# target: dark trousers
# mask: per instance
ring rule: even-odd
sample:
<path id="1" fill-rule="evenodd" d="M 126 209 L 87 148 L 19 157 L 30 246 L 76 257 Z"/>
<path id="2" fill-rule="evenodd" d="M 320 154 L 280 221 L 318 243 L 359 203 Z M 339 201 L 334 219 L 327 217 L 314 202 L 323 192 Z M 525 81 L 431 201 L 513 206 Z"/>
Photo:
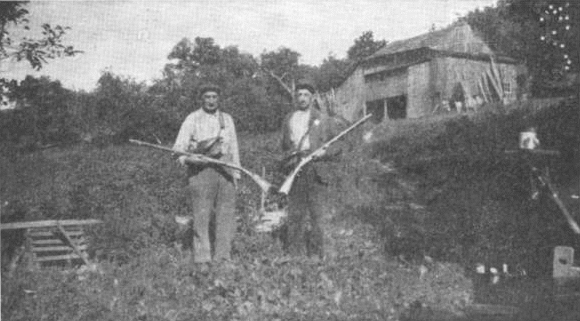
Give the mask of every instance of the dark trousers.
<path id="1" fill-rule="evenodd" d="M 202 170 L 198 173 L 189 177 L 189 188 L 192 202 L 193 222 L 193 242 L 194 262 L 199 263 L 203 263 L 212 261 L 210 237 L 210 222 L 213 213 L 215 216 L 215 240 L 214 249 L 215 251 L 214 260 L 230 260 L 231 243 L 235 232 L 235 204 L 236 198 L 235 189 L 232 177 L 225 172 L 209 167 Z"/>
<path id="2" fill-rule="evenodd" d="M 329 245 L 330 241 L 327 231 L 324 230 L 329 226 L 330 217 L 325 208 L 325 189 L 318 174 L 313 166 L 306 166 L 298 175 L 289 193 L 287 232 L 284 244 L 286 250 L 290 255 L 297 256 L 305 254 L 309 256 L 316 255 L 323 259 L 324 253 L 324 247 Z"/>

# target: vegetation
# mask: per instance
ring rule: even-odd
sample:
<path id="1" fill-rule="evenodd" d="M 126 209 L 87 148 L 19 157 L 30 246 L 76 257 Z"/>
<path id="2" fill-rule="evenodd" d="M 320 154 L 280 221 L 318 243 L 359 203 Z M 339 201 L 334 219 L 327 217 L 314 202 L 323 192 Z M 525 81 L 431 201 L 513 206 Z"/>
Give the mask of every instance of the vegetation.
<path id="1" fill-rule="evenodd" d="M 234 245 L 234 261 L 229 265 L 215 265 L 206 271 L 192 264 L 189 249 L 182 249 L 180 236 L 173 221 L 173 215 L 184 214 L 187 208 L 182 171 L 166 154 L 128 145 L 121 145 L 98 148 L 91 144 L 45 150 L 12 160 L 2 157 L 3 178 L 2 195 L 12 195 L 2 220 L 26 220 L 56 218 L 101 218 L 105 224 L 90 229 L 92 256 L 97 266 L 63 273 L 59 270 L 37 271 L 20 268 L 11 276 L 3 275 L 2 317 L 11 320 L 42 319 L 160 319 L 164 320 L 209 319 L 239 320 L 288 319 L 382 319 L 400 317 L 412 305 L 422 304 L 445 309 L 457 313 L 471 300 L 470 281 L 465 278 L 457 265 L 435 262 L 425 263 L 423 272 L 414 264 L 385 260 L 380 237 L 370 226 L 358 223 L 357 217 L 341 210 L 343 203 L 351 203 L 346 208 L 354 209 L 362 204 L 352 189 L 344 190 L 348 181 L 333 187 L 332 198 L 336 203 L 337 219 L 332 228 L 338 255 L 333 259 L 321 262 L 303 258 L 285 258 L 278 241 L 270 235 L 255 233 L 254 227 L 258 206 L 258 191 L 250 181 L 244 180 L 240 186 L 238 204 L 239 226 Z M 242 159 L 256 172 L 259 165 L 272 166 L 279 136 L 242 137 Z M 350 165 L 341 162 L 336 168 L 346 173 Z"/>
<path id="2" fill-rule="evenodd" d="M 416 120 L 404 120 L 360 128 L 343 142 L 343 160 L 326 165 L 327 204 L 335 219 L 329 228 L 336 243 L 325 261 L 285 257 L 276 235 L 258 234 L 254 227 L 259 214 L 259 190 L 247 179 L 239 187 L 237 205 L 238 224 L 232 264 L 214 265 L 207 269 L 192 264 L 186 236 L 178 229 L 172 217 L 188 212 L 182 171 L 167 154 L 126 144 L 129 137 L 171 143 L 183 118 L 198 105 L 196 88 L 203 82 L 215 82 L 224 89 L 223 108 L 234 116 L 240 135 L 242 163 L 256 173 L 265 168 L 269 179 L 278 183 L 279 129 L 282 118 L 292 106 L 291 86 L 299 79 L 310 78 L 324 91 L 340 83 L 353 65 L 385 44 L 369 31 L 356 40 L 344 60 L 331 55 L 318 67 L 299 64 L 300 53 L 285 47 L 254 57 L 234 47 L 221 48 L 212 38 L 182 39 L 169 53 L 163 77 L 150 86 L 104 71 L 94 92 L 71 92 L 49 78 L 28 77 L 22 82 L 4 81 L 19 100 L 18 109 L 0 113 L 0 183 L 2 222 L 62 218 L 99 218 L 105 223 L 89 229 L 92 266 L 37 270 L 25 268 L 26 260 L 10 275 L 5 262 L 24 239 L 17 233 L 2 233 L 2 318 L 9 320 L 189 320 L 193 319 L 254 320 L 377 320 L 410 318 L 413 311 L 442 309 L 457 317 L 473 300 L 473 287 L 466 271 L 476 262 L 501 263 L 542 274 L 546 261 L 531 262 L 529 258 L 546 257 L 543 249 L 574 241 L 557 208 L 545 195 L 533 203 L 529 199 L 529 172 L 523 160 L 506 155 L 503 150 L 515 148 L 519 131 L 531 125 L 537 126 L 542 146 L 563 152 L 556 160 L 542 160 L 552 166 L 552 178 L 562 190 L 573 190 L 580 170 L 580 134 L 577 98 L 548 103 L 546 108 L 534 108 L 535 100 L 512 106 L 486 106 L 490 109 L 474 115 L 442 115 Z M 541 30 L 532 27 L 536 10 L 548 5 L 542 1 L 513 1 L 500 1 L 496 7 L 474 12 L 465 18 L 496 43 L 493 48 L 526 60 L 537 88 L 554 88 L 556 76 L 576 73 L 578 64 L 575 60 L 569 73 L 559 73 L 561 65 L 547 62 L 561 52 L 533 43 Z M 67 28 L 45 29 L 57 51 L 42 56 L 42 39 L 24 46 L 23 57 L 39 69 L 46 59 L 73 52 L 59 41 Z M 7 59 L 7 23 L 23 24 L 27 13 L 20 3 L 0 3 L 1 35 L 0 59 Z M 577 15 L 577 2 L 571 2 L 571 16 Z M 576 24 L 570 34 L 578 33 Z"/>
<path id="3" fill-rule="evenodd" d="M 580 63 L 578 59 L 580 30 L 580 26 L 576 23 L 580 17 L 580 3 L 575 1 L 513 0 L 502 0 L 497 2 L 496 6 L 470 12 L 464 19 L 477 30 L 480 31 L 493 50 L 516 58 L 525 63 L 532 81 L 532 93 L 536 96 L 560 96 L 564 94 L 575 94 L 574 88 L 578 87 L 578 75 Z"/>
<path id="4" fill-rule="evenodd" d="M 561 187 L 570 184 L 570 177 L 577 177 L 580 134 L 577 125 L 577 101 L 567 101 L 531 114 L 528 107 L 505 114 L 493 112 L 475 116 L 402 121 L 394 125 L 361 129 L 344 142 L 344 160 L 330 165 L 328 201 L 335 218 L 330 228 L 335 241 L 336 255 L 324 261 L 285 257 L 276 238 L 270 235 L 256 233 L 254 228 L 259 206 L 258 189 L 248 180 L 243 180 L 238 193 L 238 230 L 234 244 L 234 262 L 205 269 L 192 265 L 189 249 L 182 247 L 183 236 L 176 228 L 173 217 L 188 210 L 181 170 L 166 154 L 125 144 L 109 146 L 80 145 L 22 154 L 16 158 L 2 157 L 2 195 L 12 195 L 2 221 L 56 218 L 101 218 L 105 224 L 90 229 L 92 256 L 97 265 L 63 272 L 59 269 L 38 271 L 20 268 L 11 276 L 3 275 L 2 317 L 11 320 L 40 319 L 160 319 L 164 320 L 209 319 L 309 319 L 330 320 L 403 318 L 418 307 L 443 309 L 457 315 L 473 300 L 473 288 L 462 267 L 471 267 L 472 263 L 508 259 L 510 265 L 528 269 L 531 248 L 525 243 L 531 223 L 524 218 L 537 211 L 547 213 L 540 237 L 548 243 L 563 244 L 569 234 L 557 210 L 545 199 L 538 204 L 529 203 L 525 166 L 503 155 L 503 149 L 515 147 L 518 130 L 531 122 L 537 124 L 543 146 L 568 151 L 554 165 L 554 178 Z M 257 173 L 262 165 L 272 174 L 278 152 L 278 135 L 249 135 L 241 138 L 243 162 Z M 371 143 L 362 143 L 361 134 L 372 129 Z M 560 238 L 545 238 L 557 232 Z"/>
<path id="5" fill-rule="evenodd" d="M 565 199 L 576 190 L 580 156 L 580 140 L 578 100 L 572 99 L 532 112 L 532 102 L 524 103 L 509 112 L 488 112 L 471 117 L 463 116 L 450 119 L 428 119 L 418 122 L 413 121 L 401 122 L 376 133 L 378 137 L 389 137 L 375 145 L 372 154 L 399 170 L 382 176 L 380 180 L 386 185 L 393 184 L 393 180 L 402 177 L 415 192 L 412 201 L 426 206 L 426 211 L 406 211 L 402 216 L 404 229 L 401 239 L 391 243 L 397 251 L 422 249 L 434 257 L 469 264 L 477 262 L 506 263 L 513 267 L 519 267 L 537 275 L 546 272 L 551 263 L 542 258 L 549 257 L 549 249 L 558 244 L 575 245 L 574 236 L 556 206 L 547 195 L 538 202 L 532 201 L 528 162 L 525 158 L 506 154 L 504 150 L 517 149 L 518 133 L 533 125 L 537 126 L 542 147 L 561 151 L 563 156 L 553 159 L 545 158 L 533 160 L 537 167 L 550 166 L 552 180 L 561 189 Z M 574 204 L 567 205 L 574 211 Z M 531 263 L 534 257 L 540 261 Z"/>
<path id="6" fill-rule="evenodd" d="M 0 3 L 0 62 L 10 59 L 14 59 L 17 61 L 27 61 L 35 69 L 41 69 L 43 65 L 47 63 L 48 59 L 53 59 L 59 57 L 74 56 L 82 51 L 75 50 L 73 46 L 68 46 L 63 43 L 63 38 L 69 28 L 58 25 L 54 27 L 46 23 L 42 25 L 42 37 L 37 39 L 25 37 L 18 39 L 12 36 L 10 31 L 11 27 L 17 28 L 20 27 L 25 30 L 30 30 L 28 24 L 29 20 L 26 17 L 29 13 L 25 6 L 28 1 L 8 1 Z"/>

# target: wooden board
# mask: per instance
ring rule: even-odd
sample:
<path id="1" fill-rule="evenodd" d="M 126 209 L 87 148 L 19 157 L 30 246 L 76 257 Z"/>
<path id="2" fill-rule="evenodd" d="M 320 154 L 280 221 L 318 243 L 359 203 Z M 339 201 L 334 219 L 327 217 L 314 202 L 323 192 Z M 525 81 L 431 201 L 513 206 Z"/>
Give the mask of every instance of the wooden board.
<path id="1" fill-rule="evenodd" d="M 28 233 L 29 237 L 49 237 L 53 236 L 55 232 L 47 230 L 48 231 L 40 231 L 32 229 L 30 229 Z M 78 231 L 67 231 L 67 235 L 75 237 L 76 235 L 77 237 L 83 235 L 84 233 L 81 229 L 81 231 L 76 230 Z"/>
<path id="2" fill-rule="evenodd" d="M 68 260 L 81 259 L 77 254 L 73 253 L 69 254 L 67 254 L 48 256 L 37 257 L 34 259 L 38 262 L 47 262 L 51 261 Z"/>
<path id="3" fill-rule="evenodd" d="M 32 250 L 36 253 L 49 252 L 54 252 L 65 251 L 69 252 L 73 249 L 68 245 L 63 245 L 61 246 L 49 246 L 37 247 Z M 77 247 L 81 250 L 86 250 L 88 245 L 84 244 L 82 245 L 78 245 Z"/>
<path id="4" fill-rule="evenodd" d="M 95 224 L 95 220 L 89 221 L 65 220 L 67 221 L 50 221 L 20 222 L 6 228 L 22 228 L 27 225 L 26 233 L 28 248 L 31 253 L 36 263 L 69 260 L 82 260 L 85 264 L 89 263 L 86 251 L 88 247 L 82 226 L 88 224 Z M 86 223 L 78 225 L 72 224 L 79 222 Z"/>
<path id="5" fill-rule="evenodd" d="M 88 219 L 86 220 L 50 220 L 40 221 L 18 222 L 0 224 L 0 230 L 19 229 L 23 229 L 45 227 L 55 227 L 59 225 L 66 227 L 67 226 L 77 226 L 84 225 L 99 224 L 103 222 L 95 219 Z"/>

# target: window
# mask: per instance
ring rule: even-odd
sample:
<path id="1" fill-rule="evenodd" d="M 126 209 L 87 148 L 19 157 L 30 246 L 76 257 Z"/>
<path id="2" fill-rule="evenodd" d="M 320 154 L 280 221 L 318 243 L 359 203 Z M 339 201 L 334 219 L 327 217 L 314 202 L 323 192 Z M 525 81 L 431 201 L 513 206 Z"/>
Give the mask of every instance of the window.
<path id="1" fill-rule="evenodd" d="M 512 87 L 510 82 L 502 82 L 502 84 L 503 90 L 505 94 L 511 94 L 512 92 Z"/>
<path id="2" fill-rule="evenodd" d="M 374 73 L 367 75 L 364 77 L 365 81 L 365 83 L 374 82 L 384 81 L 389 78 L 394 77 L 396 77 L 402 75 L 406 72 L 406 68 L 397 68 L 395 69 L 382 71 Z"/>
<path id="3" fill-rule="evenodd" d="M 387 99 L 387 112 L 389 119 L 403 119 L 407 117 L 406 100 L 406 95 L 397 96 L 391 97 Z"/>

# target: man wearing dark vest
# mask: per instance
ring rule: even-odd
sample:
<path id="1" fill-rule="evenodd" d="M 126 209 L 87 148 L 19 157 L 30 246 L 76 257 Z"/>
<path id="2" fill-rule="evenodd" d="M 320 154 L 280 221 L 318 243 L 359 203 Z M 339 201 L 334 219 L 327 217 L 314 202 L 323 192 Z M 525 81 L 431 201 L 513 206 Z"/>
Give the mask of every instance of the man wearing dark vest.
<path id="1" fill-rule="evenodd" d="M 191 196 L 191 207 L 194 233 L 193 240 L 194 263 L 207 263 L 212 261 L 226 261 L 230 260 L 231 243 L 235 232 L 235 222 L 236 182 L 240 177 L 239 171 L 233 170 L 210 164 L 202 163 L 193 163 L 184 156 L 180 156 L 178 160 L 187 170 L 189 184 L 188 188 Z M 240 165 L 237 136 L 233 120 L 229 114 L 222 112 L 219 108 L 220 88 L 213 85 L 206 85 L 201 88 L 199 94 L 202 101 L 202 107 L 189 114 L 181 126 L 173 148 L 176 150 L 202 154 L 235 164 Z M 211 215 L 215 215 L 215 253 L 212 258 L 209 226 Z"/>
<path id="2" fill-rule="evenodd" d="M 304 167 L 298 175 L 289 193 L 287 233 L 284 245 L 287 252 L 294 256 L 306 254 L 310 256 L 315 255 L 322 259 L 326 254 L 324 248 L 331 246 L 332 240 L 325 229 L 328 225 L 331 217 L 325 205 L 324 182 L 320 175 L 321 161 L 329 159 L 337 155 L 338 150 L 334 149 L 334 153 L 330 152 L 325 155 L 318 155 L 317 159 Z M 332 119 L 314 107 L 314 98 L 315 90 L 314 86 L 307 82 L 300 82 L 295 89 L 297 110 L 287 115 L 283 123 L 282 150 L 286 152 L 293 152 L 305 156 L 318 148 L 338 133 L 338 127 Z"/>

